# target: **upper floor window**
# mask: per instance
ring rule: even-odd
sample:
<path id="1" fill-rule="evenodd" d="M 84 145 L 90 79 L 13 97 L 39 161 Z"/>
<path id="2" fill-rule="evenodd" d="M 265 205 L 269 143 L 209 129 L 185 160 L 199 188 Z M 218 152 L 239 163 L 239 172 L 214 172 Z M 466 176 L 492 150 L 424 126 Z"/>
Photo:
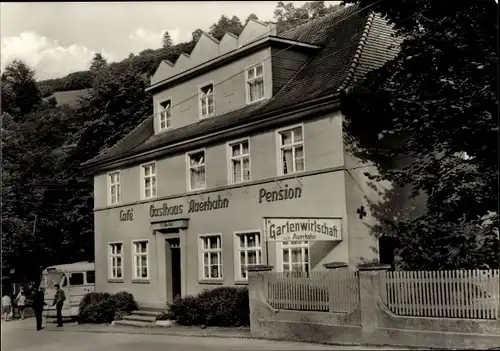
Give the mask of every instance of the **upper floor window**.
<path id="1" fill-rule="evenodd" d="M 160 103 L 160 109 L 159 130 L 161 131 L 170 128 L 172 125 L 171 104 L 171 100 L 167 100 Z"/>
<path id="2" fill-rule="evenodd" d="M 157 193 L 156 174 L 156 163 L 155 162 L 147 164 L 141 166 L 142 178 L 142 184 L 141 182 L 142 190 L 142 195 L 143 199 L 147 199 L 156 197 Z"/>
<path id="3" fill-rule="evenodd" d="M 108 201 L 110 205 L 119 204 L 121 199 L 120 177 L 120 173 L 121 172 L 117 171 L 108 174 Z"/>
<path id="4" fill-rule="evenodd" d="M 205 156 L 205 151 L 201 150 L 188 154 L 189 170 L 189 190 L 195 190 L 204 189 L 206 186 Z"/>
<path id="5" fill-rule="evenodd" d="M 302 126 L 294 128 L 278 131 L 279 143 L 280 171 L 282 175 L 303 171 L 304 171 L 304 149 L 303 130 Z"/>
<path id="6" fill-rule="evenodd" d="M 211 83 L 204 86 L 199 89 L 200 109 L 200 118 L 206 118 L 214 115 L 214 85 Z"/>
<path id="7" fill-rule="evenodd" d="M 264 86 L 263 65 L 261 64 L 258 65 L 251 68 L 247 69 L 246 74 L 246 79 L 247 103 L 251 103 L 262 100 L 264 97 Z"/>
<path id="8" fill-rule="evenodd" d="M 233 184 L 239 183 L 245 181 L 250 181 L 250 165 L 249 144 L 249 140 L 244 140 L 246 141 L 237 142 L 229 145 L 230 149 L 230 158 L 231 180 Z"/>

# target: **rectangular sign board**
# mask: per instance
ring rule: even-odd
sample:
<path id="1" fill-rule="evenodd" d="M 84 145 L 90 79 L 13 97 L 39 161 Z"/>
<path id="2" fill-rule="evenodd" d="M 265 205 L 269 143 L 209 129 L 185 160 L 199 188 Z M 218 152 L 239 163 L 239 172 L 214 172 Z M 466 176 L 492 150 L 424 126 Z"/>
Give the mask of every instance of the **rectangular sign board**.
<path id="1" fill-rule="evenodd" d="M 341 224 L 341 218 L 265 218 L 265 228 L 268 241 L 342 241 Z"/>

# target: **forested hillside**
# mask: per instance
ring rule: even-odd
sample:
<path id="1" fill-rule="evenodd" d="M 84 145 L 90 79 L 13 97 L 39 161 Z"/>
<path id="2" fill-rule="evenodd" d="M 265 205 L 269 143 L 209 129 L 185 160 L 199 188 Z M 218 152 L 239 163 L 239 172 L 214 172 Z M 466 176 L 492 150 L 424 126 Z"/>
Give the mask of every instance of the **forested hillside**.
<path id="1" fill-rule="evenodd" d="M 93 178 L 79 172 L 79 165 L 115 143 L 153 112 L 152 98 L 145 90 L 150 76 L 162 60 L 176 61 L 181 52 L 190 53 L 201 33 L 201 28 L 192 32 L 192 41 L 173 45 L 167 33 L 163 41 L 158 43 L 159 49 L 147 49 L 120 62 L 108 64 L 101 55 L 97 54 L 88 71 L 74 73 L 62 78 L 35 82 L 35 72 L 22 61 L 16 60 L 7 66 L 1 76 L 2 130 L 2 256 L 3 277 L 10 276 L 16 280 L 37 280 L 42 268 L 49 265 L 93 259 Z M 323 1 L 314 1 L 296 9 L 292 3 L 279 2 L 274 14 L 279 32 L 339 9 L 337 7 L 326 7 Z M 239 18 L 222 16 L 219 21 L 211 26 L 208 32 L 220 40 L 226 31 L 239 35 L 245 24 Z M 257 19 L 253 13 L 248 16 Z"/>

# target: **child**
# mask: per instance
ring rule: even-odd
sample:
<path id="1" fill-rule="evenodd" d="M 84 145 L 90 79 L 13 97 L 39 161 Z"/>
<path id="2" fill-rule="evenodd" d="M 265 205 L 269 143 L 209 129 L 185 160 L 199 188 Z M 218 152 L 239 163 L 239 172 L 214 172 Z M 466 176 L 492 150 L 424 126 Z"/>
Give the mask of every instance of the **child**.
<path id="1" fill-rule="evenodd" d="M 4 295 L 2 298 L 2 311 L 4 319 L 5 322 L 9 320 L 11 311 L 12 303 L 10 296 L 8 294 L 4 294 Z"/>
<path id="2" fill-rule="evenodd" d="M 24 320 L 25 315 L 24 313 L 26 302 L 26 298 L 24 290 L 21 290 L 16 300 L 16 304 L 17 304 L 20 315 L 21 320 Z"/>

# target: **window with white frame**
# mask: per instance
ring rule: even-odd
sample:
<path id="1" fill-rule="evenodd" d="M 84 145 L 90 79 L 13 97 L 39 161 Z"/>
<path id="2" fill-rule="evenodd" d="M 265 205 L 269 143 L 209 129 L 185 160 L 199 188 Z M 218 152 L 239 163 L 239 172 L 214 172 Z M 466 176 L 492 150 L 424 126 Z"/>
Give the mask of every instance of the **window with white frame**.
<path id="1" fill-rule="evenodd" d="M 249 140 L 239 142 L 235 143 L 229 145 L 230 149 L 230 156 L 231 178 L 232 183 L 234 184 L 250 180 L 250 165 L 249 144 Z"/>
<path id="2" fill-rule="evenodd" d="M 109 277 L 112 279 L 123 279 L 123 243 L 109 243 Z"/>
<path id="3" fill-rule="evenodd" d="M 142 178 L 142 191 L 143 199 L 147 199 L 156 197 L 157 192 L 156 175 L 156 163 L 152 162 L 154 163 L 146 164 L 141 166 Z"/>
<path id="4" fill-rule="evenodd" d="M 309 272 L 309 246 L 308 242 L 298 241 L 293 241 L 289 242 L 282 242 L 282 252 L 283 272 Z"/>
<path id="5" fill-rule="evenodd" d="M 161 131 L 170 128 L 172 125 L 171 104 L 171 100 L 167 100 L 160 103 L 160 111 L 159 130 Z"/>
<path id="6" fill-rule="evenodd" d="M 206 280 L 215 279 L 222 279 L 222 243 L 221 245 L 222 236 L 218 234 L 214 235 L 205 235 L 200 237 L 200 241 L 202 260 L 202 267 L 201 278 Z"/>
<path id="7" fill-rule="evenodd" d="M 199 89 L 200 109 L 200 114 L 201 118 L 209 117 L 214 115 L 214 88 L 213 84 L 207 84 Z"/>
<path id="8" fill-rule="evenodd" d="M 262 256 L 261 241 L 261 237 L 259 232 L 250 232 L 246 233 L 236 233 L 237 238 L 237 242 L 238 264 L 239 268 L 237 272 L 237 280 L 246 280 L 248 276 L 247 275 L 247 271 L 248 267 L 257 265 L 261 264 Z"/>
<path id="9" fill-rule="evenodd" d="M 304 149 L 303 130 L 301 125 L 292 129 L 284 130 L 278 132 L 279 136 L 279 141 L 280 165 L 282 174 L 287 174 L 304 171 Z"/>
<path id="10" fill-rule="evenodd" d="M 252 103 L 264 99 L 264 86 L 263 65 L 261 64 L 258 65 L 251 68 L 247 69 L 246 74 L 246 81 L 247 99 L 248 103 Z"/>
<path id="11" fill-rule="evenodd" d="M 113 205 L 115 204 L 119 204 L 121 200 L 120 174 L 120 173 L 121 172 L 117 171 L 108 174 L 109 194 L 109 204 Z"/>
<path id="12" fill-rule="evenodd" d="M 141 241 L 133 241 L 133 263 L 134 279 L 149 279 L 149 273 L 148 242 L 146 239 Z"/>
<path id="13" fill-rule="evenodd" d="M 188 154 L 189 170 L 189 190 L 193 190 L 204 189 L 206 186 L 206 181 L 205 158 L 205 151 L 201 150 Z"/>

